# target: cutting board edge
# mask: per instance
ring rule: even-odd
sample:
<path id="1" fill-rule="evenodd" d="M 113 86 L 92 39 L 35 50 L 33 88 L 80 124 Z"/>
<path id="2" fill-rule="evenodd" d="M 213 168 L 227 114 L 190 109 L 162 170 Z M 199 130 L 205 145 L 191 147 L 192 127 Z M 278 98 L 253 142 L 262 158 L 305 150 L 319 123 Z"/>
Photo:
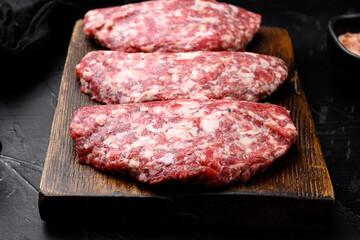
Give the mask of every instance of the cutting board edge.
<path id="1" fill-rule="evenodd" d="M 212 225 L 230 227 L 230 226 L 255 227 L 278 229 L 322 229 L 327 227 L 331 218 L 331 213 L 334 206 L 334 202 L 332 198 L 322 199 L 304 199 L 274 196 L 264 196 L 260 195 L 256 196 L 252 205 L 260 206 L 257 208 L 251 207 L 252 211 L 248 211 L 248 206 L 242 203 L 249 203 L 248 197 L 252 198 L 255 196 L 245 195 L 236 195 L 235 199 L 225 195 L 220 195 L 220 199 L 209 196 L 217 214 L 209 216 L 207 211 L 207 207 L 199 207 L 196 212 L 191 211 L 192 205 L 199 206 L 199 203 L 207 199 L 199 199 L 193 202 L 191 196 L 180 200 L 185 204 L 181 205 L 176 202 L 165 199 L 150 197 L 154 200 L 156 204 L 143 201 L 145 197 L 127 197 L 121 198 L 113 196 L 93 196 L 89 197 L 83 196 L 79 197 L 75 196 L 45 196 L 41 191 L 39 194 L 39 212 L 42 220 L 52 222 L 64 222 L 64 220 L 76 223 L 80 221 L 87 224 L 109 223 L 114 224 L 120 223 L 126 226 L 149 224 L 161 226 L 172 226 L 180 224 L 184 225 L 201 226 L 210 226 Z M 229 211 L 226 204 L 219 204 L 229 200 L 239 202 L 238 207 Z M 110 200 L 111 199 L 114 206 L 119 206 L 109 210 L 107 204 L 101 204 Z M 285 212 L 293 212 L 287 218 L 279 217 Z M 262 215 L 261 223 L 254 219 L 254 215 L 261 215 Z M 137 201 L 138 204 L 133 204 L 129 206 L 129 202 Z M 302 219 L 303 215 L 307 215 L 306 221 Z M 129 212 L 123 214 L 124 210 Z M 253 209 L 258 209 L 254 213 Z M 86 201 L 87 205 L 82 204 Z M 67 218 L 71 215 L 71 219 Z M 250 221 L 246 221 L 249 217 Z"/>
<path id="2" fill-rule="evenodd" d="M 301 199 L 308 200 L 312 200 L 327 201 L 335 203 L 335 198 L 331 195 L 306 196 L 295 195 L 286 193 L 274 193 L 268 194 L 252 192 L 245 192 L 247 191 L 239 192 L 234 191 L 232 192 L 228 192 L 224 193 L 220 192 L 204 193 L 196 193 L 196 196 L 207 197 L 228 197 L 232 196 L 239 197 L 248 197 L 255 196 L 253 197 L 276 198 L 284 198 L 300 200 Z M 188 194 L 180 194 L 175 197 L 160 195 L 153 196 L 151 195 L 145 195 L 141 196 L 137 195 L 115 195 L 117 194 L 109 195 L 105 194 L 99 195 L 68 193 L 69 192 L 64 193 L 51 191 L 45 189 L 39 188 L 39 202 L 46 198 L 66 198 L 73 197 L 78 198 L 76 197 L 83 198 L 146 198 L 165 199 L 173 201 L 174 200 L 185 197 L 190 197 L 195 195 L 194 193 Z"/>

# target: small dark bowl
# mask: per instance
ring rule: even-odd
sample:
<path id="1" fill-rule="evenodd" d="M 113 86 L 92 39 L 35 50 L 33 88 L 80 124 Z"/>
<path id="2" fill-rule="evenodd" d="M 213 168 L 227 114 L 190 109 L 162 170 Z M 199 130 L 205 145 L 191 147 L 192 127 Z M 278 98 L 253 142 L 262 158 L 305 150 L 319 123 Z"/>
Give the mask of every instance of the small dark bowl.
<path id="1" fill-rule="evenodd" d="M 327 43 L 328 51 L 330 59 L 332 66 L 332 68 L 340 71 L 348 76 L 355 76 L 355 72 L 359 73 L 360 63 L 360 56 L 353 53 L 346 48 L 341 43 L 338 39 L 338 36 L 347 32 L 354 33 L 360 33 L 360 13 L 355 14 L 349 14 L 341 15 L 334 17 L 329 21 L 328 26 Z"/>

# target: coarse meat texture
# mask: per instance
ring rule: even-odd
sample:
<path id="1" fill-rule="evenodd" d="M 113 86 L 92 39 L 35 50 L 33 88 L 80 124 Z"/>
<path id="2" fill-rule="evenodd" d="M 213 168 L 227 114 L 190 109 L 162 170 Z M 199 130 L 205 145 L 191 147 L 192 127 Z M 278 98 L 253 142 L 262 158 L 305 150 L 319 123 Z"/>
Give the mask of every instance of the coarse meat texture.
<path id="1" fill-rule="evenodd" d="M 348 32 L 343 34 L 338 37 L 339 41 L 351 52 L 355 54 L 360 56 L 360 33 L 350 33 Z"/>
<path id="2" fill-rule="evenodd" d="M 162 0 L 158 1 L 148 1 L 120 6 L 100 9 L 91 10 L 85 14 L 83 27 L 85 32 L 89 37 L 93 38 L 100 44 L 110 49 L 128 52 L 181 52 L 205 50 L 216 51 L 222 50 L 231 51 L 244 50 L 253 37 L 257 32 L 261 22 L 261 16 L 257 14 L 229 4 L 206 0 Z"/>
<path id="3" fill-rule="evenodd" d="M 115 172 L 132 176 L 135 179 L 152 184 L 171 181 L 198 184 L 206 186 L 219 186 L 236 181 L 246 181 L 253 175 L 263 172 L 276 159 L 284 155 L 288 150 L 291 144 L 296 141 L 297 131 L 286 109 L 277 105 L 231 100 L 188 100 L 183 99 L 178 100 L 116 105 L 99 105 L 82 107 L 75 112 L 71 125 L 71 136 L 76 140 L 76 149 L 79 162 L 89 164 L 101 170 Z"/>
<path id="4" fill-rule="evenodd" d="M 76 74 L 81 83 L 81 91 L 91 95 L 93 99 L 106 104 L 117 104 L 178 99 L 232 99 L 252 101 L 257 101 L 268 96 L 273 92 L 286 80 L 288 73 L 285 63 L 277 57 L 244 52 L 218 52 L 202 51 L 182 53 L 126 53 L 118 51 L 95 51 L 87 54 L 76 67 Z"/>

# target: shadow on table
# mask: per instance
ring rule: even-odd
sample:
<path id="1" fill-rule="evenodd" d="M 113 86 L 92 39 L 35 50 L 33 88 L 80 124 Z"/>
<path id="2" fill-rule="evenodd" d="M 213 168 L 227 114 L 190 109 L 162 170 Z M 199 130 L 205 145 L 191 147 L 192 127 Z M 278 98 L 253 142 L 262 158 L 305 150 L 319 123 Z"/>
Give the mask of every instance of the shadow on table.
<path id="1" fill-rule="evenodd" d="M 332 223 L 328 228 L 321 230 L 286 230 L 282 229 L 276 230 L 255 228 L 251 229 L 223 227 L 214 226 L 210 227 L 193 226 L 173 226 L 164 228 L 160 226 L 153 227 L 149 225 L 147 226 L 129 226 L 119 225 L 112 223 L 108 223 L 85 225 L 79 223 L 71 225 L 64 223 L 46 223 L 44 229 L 47 236 L 51 239 L 59 238 L 74 239 L 84 238 L 85 239 L 205 239 L 209 240 L 214 239 L 271 239 L 314 239 L 318 240 L 327 239 L 360 239 L 360 217 L 344 207 L 341 203 L 337 202 L 334 209 Z"/>

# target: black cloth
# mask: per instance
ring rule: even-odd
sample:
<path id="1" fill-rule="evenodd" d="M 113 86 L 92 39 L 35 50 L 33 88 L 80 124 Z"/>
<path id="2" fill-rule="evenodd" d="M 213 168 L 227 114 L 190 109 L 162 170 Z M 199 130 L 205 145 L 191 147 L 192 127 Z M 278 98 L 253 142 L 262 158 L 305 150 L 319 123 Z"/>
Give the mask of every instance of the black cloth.
<path id="1" fill-rule="evenodd" d="M 0 52 L 10 54 L 24 54 L 37 51 L 45 46 L 42 44 L 47 44 L 50 36 L 53 34 L 59 37 L 68 31 L 72 26 L 75 20 L 83 17 L 84 13 L 90 9 L 129 3 L 132 1 L 119 1 L 109 0 L 97 1 L 75 0 L 53 0 L 49 1 L 43 0 L 22 0 L 16 1 L 8 0 L 6 1 L 2 0 L 0 3 Z"/>
<path id="2" fill-rule="evenodd" d="M 100 1 L 92 0 L 88 1 L 84 0 L 53 0 L 49 1 L 43 0 L 20 0 L 16 1 L 10 0 L 0 0 L 0 62 L 4 70 L 4 75 L 11 75 L 18 70 L 20 66 L 26 68 L 21 73 L 39 71 L 39 67 L 45 59 L 51 57 L 51 53 L 56 47 L 69 39 L 74 22 L 82 17 L 90 9 L 120 5 L 135 2 L 133 1 L 124 1 L 106 0 Z M 18 78 L 19 82 L 27 82 L 24 84 L 29 84 L 28 78 L 20 74 Z M 13 85 L 15 83 L 12 82 L 7 84 Z"/>

